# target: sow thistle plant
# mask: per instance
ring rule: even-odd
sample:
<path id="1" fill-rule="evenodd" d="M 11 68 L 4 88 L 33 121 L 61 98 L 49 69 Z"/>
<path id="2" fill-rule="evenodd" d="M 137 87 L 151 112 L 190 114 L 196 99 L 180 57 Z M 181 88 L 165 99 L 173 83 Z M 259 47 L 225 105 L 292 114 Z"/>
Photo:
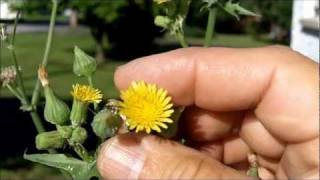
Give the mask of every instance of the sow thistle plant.
<path id="1" fill-rule="evenodd" d="M 185 107 L 175 107 L 168 91 L 155 84 L 147 83 L 141 80 L 133 81 L 127 89 L 120 91 L 120 100 L 112 99 L 104 100 L 101 90 L 95 88 L 92 80 L 97 67 L 96 60 L 77 47 L 74 48 L 74 56 L 73 71 L 76 76 L 87 78 L 88 84 L 77 84 L 69 85 L 70 91 L 70 96 L 73 100 L 71 107 L 56 95 L 50 83 L 49 76 L 46 68 L 50 51 L 58 5 L 57 0 L 52 0 L 53 5 L 47 41 L 42 63 L 38 70 L 38 81 L 35 86 L 32 98 L 28 99 L 25 90 L 21 70 L 18 63 L 14 47 L 16 27 L 19 14 L 18 12 L 12 36 L 10 40 L 2 27 L 0 33 L 1 39 L 6 45 L 12 56 L 13 66 L 6 67 L 1 69 L 0 79 L 3 87 L 8 88 L 21 102 L 21 110 L 29 112 L 39 134 L 34 138 L 37 150 L 47 150 L 49 153 L 31 154 L 24 153 L 24 159 L 60 169 L 64 175 L 70 176 L 74 179 L 89 179 L 93 177 L 99 177 L 96 167 L 96 160 L 100 144 L 107 139 L 121 132 L 129 132 L 153 134 L 166 138 L 172 138 L 176 136 L 178 129 L 178 121 Z M 161 27 L 177 38 L 182 47 L 189 47 L 184 35 L 184 26 L 191 0 L 154 0 L 163 13 L 155 17 L 155 24 Z M 239 19 L 239 15 L 246 15 L 257 16 L 254 13 L 231 1 L 213 0 L 202 0 L 203 4 L 202 10 L 208 11 L 208 23 L 204 41 L 204 47 L 210 46 L 214 32 L 214 25 L 217 12 L 220 8 Z M 44 113 L 44 120 L 53 125 L 56 130 L 46 131 L 37 112 L 38 102 L 40 91 L 43 91 L 45 100 Z M 92 132 L 100 141 L 93 150 L 88 151 L 85 145 Z M 258 177 L 256 159 L 254 155 L 249 157 L 251 167 L 248 171 L 249 176 Z M 74 155 L 67 153 L 58 153 L 70 149 L 74 150 Z M 92 130 L 86 129 L 89 122 Z M 99 104 L 103 104 L 103 108 L 99 108 Z M 89 113 L 93 114 L 93 118 L 89 117 Z"/>

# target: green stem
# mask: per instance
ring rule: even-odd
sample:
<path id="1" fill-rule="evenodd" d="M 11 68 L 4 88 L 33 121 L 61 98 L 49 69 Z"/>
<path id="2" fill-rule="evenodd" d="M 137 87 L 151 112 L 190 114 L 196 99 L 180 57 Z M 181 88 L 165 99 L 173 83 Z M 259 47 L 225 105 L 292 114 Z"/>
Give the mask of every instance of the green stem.
<path id="1" fill-rule="evenodd" d="M 15 19 L 13 32 L 9 47 L 8 48 L 10 52 L 14 65 L 17 75 L 17 84 L 21 91 L 21 95 L 17 92 L 16 96 L 20 99 L 21 103 L 21 104 L 29 106 L 30 104 L 30 103 L 27 97 L 24 84 L 22 77 L 22 75 L 19 69 L 19 65 L 17 59 L 15 51 L 15 46 L 14 48 L 15 43 L 16 29 L 17 29 L 18 19 L 20 14 L 19 10 L 18 12 Z M 32 119 L 38 133 L 44 132 L 45 130 L 43 125 L 39 116 L 35 110 L 31 110 L 30 113 Z M 8 88 L 10 89 L 9 85 Z"/>
<path id="2" fill-rule="evenodd" d="M 35 126 L 38 133 L 39 133 L 45 132 L 45 129 L 38 114 L 35 110 L 31 110 L 33 111 L 30 111 L 30 113 L 33 123 Z"/>
<path id="3" fill-rule="evenodd" d="M 89 85 L 92 87 L 93 87 L 93 81 L 92 76 L 89 76 L 87 77 Z"/>
<path id="4" fill-rule="evenodd" d="M 58 4 L 57 0 L 52 0 L 53 5 L 52 7 L 50 23 L 49 28 L 46 44 L 45 50 L 43 58 L 42 63 L 43 66 L 46 67 L 48 63 L 48 59 L 51 48 L 52 42 L 53 32 L 54 30 Z M 35 86 L 32 97 L 31 104 L 36 107 L 38 103 L 40 94 L 40 90 L 41 86 L 39 79 L 38 79 Z"/>
<path id="5" fill-rule="evenodd" d="M 9 84 L 7 85 L 6 86 L 14 96 L 15 96 L 22 102 L 26 101 L 25 100 L 20 93 L 21 92 L 19 92 L 15 89 Z"/>
<path id="6" fill-rule="evenodd" d="M 210 9 L 209 7 L 209 12 L 207 25 L 205 37 L 204 47 L 209 47 L 211 44 L 212 39 L 214 32 L 216 17 L 217 12 L 217 8 L 215 7 L 211 7 Z"/>
<path id="7" fill-rule="evenodd" d="M 90 162 L 93 160 L 93 157 L 89 155 L 89 154 L 83 145 L 82 145 L 78 143 L 74 145 L 70 145 L 72 146 L 74 151 L 76 152 L 79 157 L 85 161 Z"/>
<path id="8" fill-rule="evenodd" d="M 19 88 L 21 89 L 22 93 L 22 97 L 26 100 L 27 100 L 25 88 L 22 77 L 22 75 L 19 69 L 19 65 L 17 59 L 14 46 L 15 42 L 16 31 L 19 17 L 20 15 L 20 11 L 18 11 L 18 12 L 15 19 L 14 24 L 13 32 L 11 40 L 9 45 L 8 48 L 10 52 L 13 62 L 17 75 L 17 83 Z"/>
<path id="9" fill-rule="evenodd" d="M 9 49 L 13 62 L 17 75 L 17 83 L 19 88 L 20 88 L 22 95 L 22 96 L 26 101 L 27 99 L 24 83 L 22 77 L 21 71 L 18 69 L 20 69 L 19 66 L 16 55 L 14 46 L 10 45 L 9 44 Z"/>
<path id="10" fill-rule="evenodd" d="M 187 42 L 186 41 L 183 33 L 181 32 L 180 32 L 176 34 L 177 38 L 178 39 L 180 43 L 183 48 L 187 48 L 188 46 Z"/>

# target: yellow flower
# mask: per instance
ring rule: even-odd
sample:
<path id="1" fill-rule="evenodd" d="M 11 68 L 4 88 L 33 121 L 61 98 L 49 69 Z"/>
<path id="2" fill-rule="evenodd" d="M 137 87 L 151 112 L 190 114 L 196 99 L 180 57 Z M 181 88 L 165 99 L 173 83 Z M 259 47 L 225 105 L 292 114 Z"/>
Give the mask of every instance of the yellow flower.
<path id="1" fill-rule="evenodd" d="M 77 84 L 72 86 L 73 88 L 72 92 L 71 90 L 71 95 L 77 100 L 86 103 L 97 103 L 101 102 L 102 96 L 101 91 L 99 90 L 86 85 L 81 85 Z"/>
<path id="2" fill-rule="evenodd" d="M 124 91 L 122 91 L 120 96 L 123 102 L 120 103 L 120 115 L 125 116 L 126 120 L 126 124 L 130 130 L 135 129 L 136 132 L 143 131 L 150 133 L 152 129 L 160 133 L 162 128 L 167 129 L 167 123 L 171 123 L 174 121 L 170 117 L 174 111 L 172 107 L 171 98 L 167 95 L 167 91 L 161 88 L 157 88 L 156 84 L 147 84 L 143 81 L 134 81 L 128 89 Z"/>
<path id="3" fill-rule="evenodd" d="M 171 0 L 154 0 L 154 2 L 156 2 L 157 4 L 161 4 L 169 1 Z"/>

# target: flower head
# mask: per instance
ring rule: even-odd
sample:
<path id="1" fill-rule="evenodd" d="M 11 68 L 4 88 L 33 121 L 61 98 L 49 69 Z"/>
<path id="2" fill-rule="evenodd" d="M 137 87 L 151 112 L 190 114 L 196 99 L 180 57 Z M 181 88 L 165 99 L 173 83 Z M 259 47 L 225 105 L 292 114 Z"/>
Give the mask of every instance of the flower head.
<path id="1" fill-rule="evenodd" d="M 9 66 L 7 67 L 2 69 L 0 76 L 0 80 L 1 80 L 3 86 L 6 86 L 7 85 L 15 82 L 17 74 L 16 70 L 14 66 Z"/>
<path id="2" fill-rule="evenodd" d="M 122 91 L 120 96 L 123 102 L 120 103 L 120 115 L 125 116 L 126 118 L 126 124 L 130 130 L 135 129 L 136 132 L 143 131 L 150 133 L 152 129 L 160 133 L 162 128 L 166 129 L 168 127 L 166 123 L 171 123 L 174 121 L 170 117 L 174 111 L 172 107 L 171 98 L 167 95 L 167 91 L 161 88 L 157 88 L 156 84 L 147 84 L 142 81 L 134 81 L 128 89 L 124 91 Z"/>
<path id="3" fill-rule="evenodd" d="M 101 102 L 102 96 L 101 91 L 99 90 L 86 85 L 82 85 L 76 84 L 77 85 L 73 85 L 73 89 L 71 93 L 71 94 L 74 98 L 75 99 L 82 102 L 87 103 L 97 103 Z"/>

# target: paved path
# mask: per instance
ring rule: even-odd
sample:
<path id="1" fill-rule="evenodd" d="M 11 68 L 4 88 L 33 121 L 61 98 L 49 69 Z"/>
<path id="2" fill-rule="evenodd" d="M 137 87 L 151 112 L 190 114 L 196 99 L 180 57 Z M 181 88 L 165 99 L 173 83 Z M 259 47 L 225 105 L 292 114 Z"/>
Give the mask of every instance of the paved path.
<path id="1" fill-rule="evenodd" d="M 17 31 L 17 33 L 37 32 L 47 32 L 49 27 L 49 24 L 18 24 Z M 55 27 L 55 31 L 58 32 L 64 32 L 68 30 L 70 28 L 69 25 L 67 25 L 57 24 Z M 12 32 L 13 28 L 13 25 L 9 25 L 8 27 L 7 25 L 7 31 L 8 33 Z M 76 27 L 79 28 L 83 28 L 88 29 L 86 28 L 88 27 L 80 25 L 82 26 Z"/>

